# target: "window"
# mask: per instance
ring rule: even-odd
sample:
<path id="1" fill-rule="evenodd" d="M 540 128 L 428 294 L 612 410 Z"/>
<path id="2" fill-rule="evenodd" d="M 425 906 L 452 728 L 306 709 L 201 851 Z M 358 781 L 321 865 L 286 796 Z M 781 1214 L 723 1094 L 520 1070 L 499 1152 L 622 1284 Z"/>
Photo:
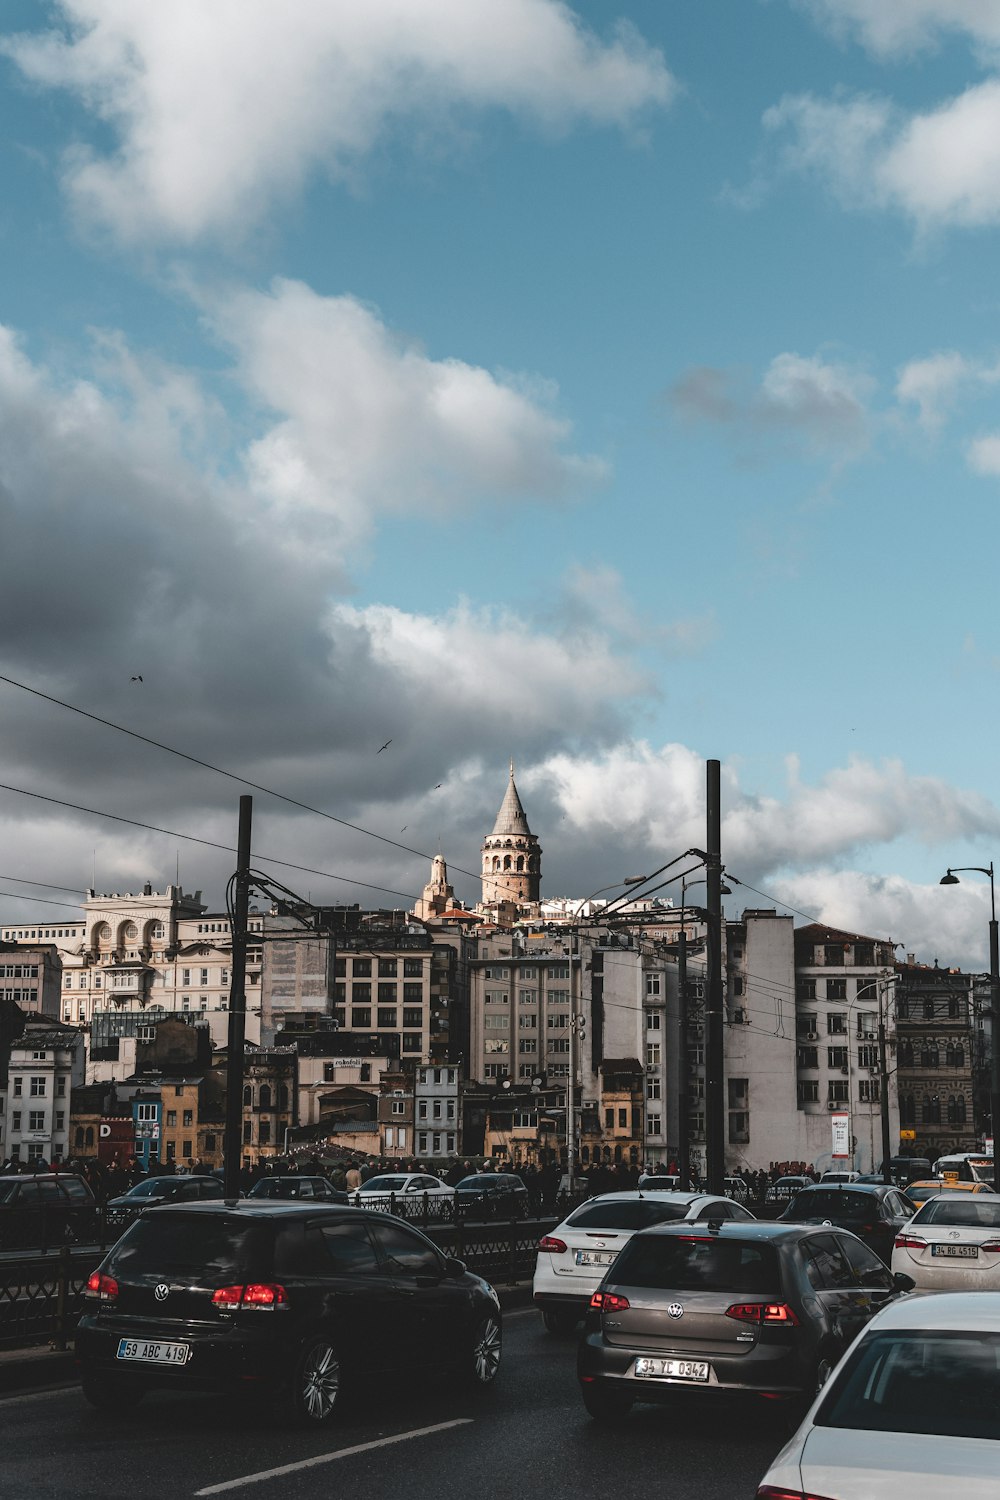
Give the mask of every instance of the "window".
<path id="1" fill-rule="evenodd" d="M 924 1124 L 941 1124 L 941 1111 L 940 1100 L 938 1096 L 925 1096 L 922 1105 L 922 1119 Z"/>
<path id="2" fill-rule="evenodd" d="M 193 1126 L 193 1111 L 189 1109 L 183 1110 L 182 1125 L 189 1128 Z"/>
<path id="3" fill-rule="evenodd" d="M 177 1123 L 177 1114 L 176 1110 L 166 1110 L 166 1120 L 165 1122 L 167 1127 L 175 1127 Z"/>
<path id="4" fill-rule="evenodd" d="M 849 1082 L 846 1078 L 842 1080 L 830 1080 L 828 1083 L 828 1099 L 830 1102 L 845 1103 L 849 1101 Z"/>
<path id="5" fill-rule="evenodd" d="M 190 1159 L 192 1156 L 192 1141 L 186 1138 L 182 1143 L 182 1156 L 186 1159 Z"/>
<path id="6" fill-rule="evenodd" d="M 841 979 L 829 979 L 826 983 L 826 999 L 829 1001 L 839 1001 L 846 1000 L 847 996 L 846 991 L 846 979 Z"/>
<path id="7" fill-rule="evenodd" d="M 648 1101 L 657 1101 L 661 1099 L 661 1079 L 654 1077 L 647 1079 L 646 1090 L 646 1096 Z"/>
<path id="8" fill-rule="evenodd" d="M 503 1014 L 492 1014 L 484 1017 L 484 1029 L 494 1031 L 508 1031 L 510 1027 L 509 1015 Z"/>
<path id="9" fill-rule="evenodd" d="M 859 1084 L 859 1102 L 875 1103 L 880 1101 L 880 1081 L 876 1078 L 871 1080 L 861 1080 Z"/>
<path id="10" fill-rule="evenodd" d="M 843 944 L 830 944 L 824 946 L 824 961 L 827 966 L 843 966 L 845 962 L 845 949 Z"/>
<path id="11" fill-rule="evenodd" d="M 173 1140 L 166 1143 L 166 1159 L 169 1161 L 173 1161 L 176 1156 L 176 1144 Z"/>
<path id="12" fill-rule="evenodd" d="M 206 987 L 209 983 L 209 972 L 208 968 L 200 968 L 200 984 Z"/>
<path id="13" fill-rule="evenodd" d="M 647 1013 L 646 1020 L 647 1031 L 657 1031 L 661 1030 L 661 1014 L 658 1012 Z"/>
<path id="14" fill-rule="evenodd" d="M 749 1144 L 749 1114 L 745 1111 L 729 1111 L 729 1143 L 734 1144 Z"/>
<path id="15" fill-rule="evenodd" d="M 948 1044 L 946 1051 L 946 1066 L 953 1068 L 964 1068 L 965 1064 L 965 1058 L 964 1047 L 960 1044 Z"/>
<path id="16" fill-rule="evenodd" d="M 646 1063 L 647 1067 L 659 1066 L 661 1062 L 661 1045 L 657 1042 L 647 1042 L 646 1047 Z"/>
<path id="17" fill-rule="evenodd" d="M 394 957 L 380 957 L 378 960 L 378 977 L 381 979 L 395 979 L 398 971 L 398 960 Z"/>
<path id="18" fill-rule="evenodd" d="M 397 986 L 393 983 L 379 983 L 377 988 L 378 1004 L 395 1005 L 397 1000 Z"/>
<path id="19" fill-rule="evenodd" d="M 421 1032 L 414 1033 L 404 1032 L 402 1035 L 402 1051 L 420 1053 L 422 1044 Z"/>
<path id="20" fill-rule="evenodd" d="M 485 994 L 485 1004 L 489 1005 L 494 1004 L 506 1004 L 509 1000 L 509 996 L 507 992 L 501 991 L 487 991 Z"/>
<path id="21" fill-rule="evenodd" d="M 569 979 L 570 973 L 568 964 L 558 964 L 548 967 L 548 979 Z"/>
<path id="22" fill-rule="evenodd" d="M 371 1000 L 371 992 L 372 988 L 370 983 L 352 983 L 351 999 L 353 1004 L 369 1004 Z"/>
<path id="23" fill-rule="evenodd" d="M 832 1013 L 827 1013 L 827 1031 L 828 1035 L 846 1035 L 847 1031 L 847 1017 L 845 1012 L 834 1012 Z"/>
<path id="24" fill-rule="evenodd" d="M 377 1023 L 379 1027 L 395 1028 L 397 1025 L 397 1008 L 379 1007 L 377 1013 Z"/>
<path id="25" fill-rule="evenodd" d="M 188 968 L 182 968 L 181 973 L 181 982 L 183 988 L 191 985 L 191 970 Z"/>
<path id="26" fill-rule="evenodd" d="M 816 1000 L 816 983 L 815 979 L 798 978 L 796 982 L 796 998 L 799 1000 Z"/>
<path id="27" fill-rule="evenodd" d="M 415 1005 L 422 1005 L 424 997 L 423 986 L 420 984 L 404 984 L 403 989 L 403 998 L 404 1004 Z"/>
<path id="28" fill-rule="evenodd" d="M 812 1102 L 818 1102 L 819 1094 L 819 1085 L 817 1080 L 810 1080 L 806 1081 L 799 1081 L 797 1086 L 798 1102 L 800 1104 Z"/>
<path id="29" fill-rule="evenodd" d="M 535 1054 L 537 1051 L 537 1040 L 533 1037 L 519 1038 L 518 1045 L 518 1052 L 522 1055 Z"/>
<path id="30" fill-rule="evenodd" d="M 373 1232 L 390 1275 L 408 1278 L 429 1277 L 438 1282 L 442 1275 L 442 1263 L 440 1255 L 426 1240 L 414 1234 L 401 1224 L 392 1224 L 379 1221 Z"/>
<path id="31" fill-rule="evenodd" d="M 523 1005 L 534 1005 L 537 1000 L 537 991 L 532 988 L 521 988 L 518 993 L 519 1002 Z"/>
<path id="32" fill-rule="evenodd" d="M 864 1037 L 869 1034 L 874 1034 L 877 1029 L 877 1016 L 876 1012 L 858 1011 L 856 1017 L 858 1037 Z"/>
<path id="33" fill-rule="evenodd" d="M 22 1125 L 22 1111 L 12 1111 L 12 1122 L 11 1129 L 16 1132 L 20 1132 Z"/>
<path id="34" fill-rule="evenodd" d="M 547 1051 L 553 1054 L 568 1053 L 570 1046 L 569 1038 L 555 1037 L 548 1042 L 547 1047 Z"/>
<path id="35" fill-rule="evenodd" d="M 808 1047 L 799 1047 L 797 1050 L 797 1064 L 800 1069 L 811 1069 L 818 1068 L 818 1048 L 814 1046 Z"/>
<path id="36" fill-rule="evenodd" d="M 484 1077 L 487 1079 L 501 1079 L 508 1076 L 508 1070 L 506 1064 L 495 1062 L 487 1062 L 484 1067 Z"/>
<path id="37" fill-rule="evenodd" d="M 37 1110 L 32 1110 L 28 1112 L 28 1127 L 29 1131 L 40 1131 L 44 1129 L 45 1125 L 45 1116 L 44 1111 Z"/>
<path id="38" fill-rule="evenodd" d="M 351 1026 L 354 1028 L 370 1028 L 371 1024 L 371 1007 L 353 1007 L 351 1013 Z"/>
<path id="39" fill-rule="evenodd" d="M 366 958 L 354 957 L 352 967 L 352 972 L 355 979 L 360 978 L 370 978 L 372 970 L 372 963 L 370 958 Z"/>
<path id="40" fill-rule="evenodd" d="M 748 1108 L 749 1082 L 748 1078 L 729 1078 L 728 1083 L 728 1101 L 730 1109 L 744 1109 Z"/>
<path id="41" fill-rule="evenodd" d="M 846 1068 L 848 1065 L 848 1049 L 845 1047 L 828 1047 L 828 1066 L 831 1068 Z"/>
<path id="42" fill-rule="evenodd" d="M 660 1114 L 651 1114 L 647 1115 L 647 1134 L 651 1136 L 659 1136 L 662 1132 L 662 1118 Z"/>
<path id="43" fill-rule="evenodd" d="M 947 1109 L 947 1119 L 949 1124 L 965 1124 L 967 1116 L 967 1103 L 964 1095 L 949 1095 Z"/>
<path id="44" fill-rule="evenodd" d="M 404 958 L 403 963 L 403 971 L 404 977 L 412 977 L 421 978 L 423 971 L 423 960 L 419 958 Z"/>
<path id="45" fill-rule="evenodd" d="M 658 974 L 646 974 L 646 993 L 647 997 L 659 997 L 661 993 L 661 976 Z"/>
<path id="46" fill-rule="evenodd" d="M 537 1014 L 520 1014 L 518 1018 L 518 1028 L 524 1030 L 535 1030 L 538 1026 L 538 1018 Z"/>
<path id="47" fill-rule="evenodd" d="M 391 1100 L 391 1113 L 394 1115 L 405 1115 L 406 1111 L 406 1100 Z M 422 1101 L 421 1108 L 422 1113 L 421 1117 L 423 1118 L 426 1110 L 426 1105 Z"/>
<path id="48" fill-rule="evenodd" d="M 933 1044 L 929 1044 L 921 1049 L 920 1058 L 920 1064 L 921 1068 L 930 1069 L 939 1067 L 939 1054 L 937 1046 Z"/>
<path id="49" fill-rule="evenodd" d="M 904 1093 L 899 1095 L 899 1110 L 900 1126 L 912 1125 L 916 1123 L 916 1116 L 915 1099 L 913 1093 Z"/>
<path id="50" fill-rule="evenodd" d="M 44 1076 L 32 1076 L 30 1079 L 30 1097 L 44 1097 L 46 1093 L 46 1080 Z"/>
<path id="51" fill-rule="evenodd" d="M 423 1023 L 423 1015 L 422 1008 L 419 1007 L 403 1008 L 403 1026 L 407 1028 L 417 1027 L 421 1027 Z"/>
<path id="52" fill-rule="evenodd" d="M 549 1014 L 547 1018 L 547 1028 L 551 1030 L 568 1029 L 569 1019 L 568 1013 L 559 1013 L 557 1014 Z"/>
<path id="53" fill-rule="evenodd" d="M 569 1004 L 569 991 L 561 989 L 550 989 L 548 992 L 548 999 L 551 1004 Z"/>
<path id="54" fill-rule="evenodd" d="M 878 1067 L 878 1050 L 875 1046 L 869 1045 L 858 1047 L 858 1066 L 862 1068 L 868 1068 L 873 1069 Z"/>
<path id="55" fill-rule="evenodd" d="M 817 1023 L 817 1017 L 816 1013 L 801 1013 L 797 1016 L 796 1025 L 796 1031 L 798 1036 L 805 1036 L 815 1034 L 818 1028 Z"/>

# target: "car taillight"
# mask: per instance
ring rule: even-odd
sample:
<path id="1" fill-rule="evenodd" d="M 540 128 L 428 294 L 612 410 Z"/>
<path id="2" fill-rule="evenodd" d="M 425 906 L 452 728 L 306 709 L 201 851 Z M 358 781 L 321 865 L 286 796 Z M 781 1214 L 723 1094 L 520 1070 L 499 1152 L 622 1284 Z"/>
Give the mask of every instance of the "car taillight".
<path id="1" fill-rule="evenodd" d="M 556 1237 L 545 1236 L 539 1241 L 538 1250 L 554 1254 L 565 1253 L 567 1249 L 566 1243 Z"/>
<path id="2" fill-rule="evenodd" d="M 904 1248 L 913 1249 L 923 1249 L 927 1248 L 927 1242 L 920 1237 L 903 1232 L 897 1235 L 894 1241 L 894 1249 L 900 1249 Z"/>
<path id="3" fill-rule="evenodd" d="M 287 1306 L 287 1298 L 284 1288 L 278 1284 L 249 1284 L 229 1286 L 217 1289 L 212 1296 L 213 1305 L 224 1308 L 248 1307 L 272 1310 L 278 1307 Z"/>
<path id="4" fill-rule="evenodd" d="M 734 1304 L 726 1309 L 726 1316 L 741 1321 L 770 1325 L 799 1326 L 799 1320 L 791 1307 L 782 1303 L 754 1303 L 749 1302 Z"/>
<path id="5" fill-rule="evenodd" d="M 981 1243 L 979 1247 L 981 1251 L 995 1253 L 1000 1252 L 1000 1239 L 993 1239 Z"/>
<path id="6" fill-rule="evenodd" d="M 813 1492 L 806 1492 L 767 1485 L 761 1485 L 756 1492 L 757 1500 L 825 1500 L 825 1498 Z"/>
<path id="7" fill-rule="evenodd" d="M 117 1300 L 119 1290 L 117 1281 L 111 1277 L 96 1271 L 88 1279 L 85 1289 L 85 1295 L 96 1298 L 105 1302 Z"/>
<path id="8" fill-rule="evenodd" d="M 630 1306 L 628 1299 L 624 1296 L 616 1294 L 597 1291 L 593 1295 L 590 1302 L 590 1309 L 604 1313 L 628 1310 Z"/>

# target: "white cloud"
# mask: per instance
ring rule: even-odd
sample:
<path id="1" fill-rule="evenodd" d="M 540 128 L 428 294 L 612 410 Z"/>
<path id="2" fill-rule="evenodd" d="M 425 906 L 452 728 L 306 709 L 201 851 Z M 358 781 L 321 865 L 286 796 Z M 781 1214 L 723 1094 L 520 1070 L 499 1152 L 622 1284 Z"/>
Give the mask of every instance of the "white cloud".
<path id="1" fill-rule="evenodd" d="M 1000 80 L 991 77 L 927 112 L 908 115 L 885 100 L 868 97 L 823 100 L 811 95 L 788 96 L 764 115 L 764 127 L 784 140 L 783 161 L 788 168 L 816 176 L 830 187 L 846 206 L 897 210 L 912 219 L 921 232 L 950 227 L 978 228 L 1000 222 Z"/>
<path id="2" fill-rule="evenodd" d="M 961 386 L 976 376 L 978 370 L 975 364 L 956 351 L 942 351 L 930 356 L 908 362 L 899 370 L 896 388 L 896 399 L 903 404 L 913 403 L 918 409 L 918 421 L 929 430 L 935 430 L 941 426 Z"/>
<path id="3" fill-rule="evenodd" d="M 869 403 L 875 384 L 865 371 L 818 355 L 804 356 L 794 352 L 783 352 L 774 357 L 755 388 L 746 389 L 729 371 L 703 366 L 688 371 L 668 394 L 675 412 L 688 419 L 731 426 L 741 434 L 790 438 L 816 453 L 850 457 L 866 448 L 870 439 Z"/>
<path id="4" fill-rule="evenodd" d="M 246 456 L 250 484 L 275 520 L 309 530 L 309 546 L 317 545 L 316 518 L 326 523 L 333 546 L 350 549 L 367 535 L 375 518 L 388 512 L 439 515 L 450 506 L 466 508 L 480 498 L 557 498 L 578 492 L 607 477 L 604 463 L 565 451 L 570 424 L 524 391 L 542 391 L 541 383 L 507 381 L 457 359 L 435 360 L 394 336 L 372 309 L 349 297 L 322 297 L 300 282 L 277 280 L 269 292 L 240 291 L 213 303 L 212 322 L 219 337 L 235 350 L 239 378 L 265 412 L 281 418 L 250 443 Z"/>
<path id="5" fill-rule="evenodd" d="M 870 50 L 880 55 L 907 54 L 929 46 L 951 32 L 967 37 L 976 45 L 990 51 L 1000 47 L 1000 4 L 995 0 L 799 0 L 818 17 L 843 35 L 856 33 Z"/>
<path id="6" fill-rule="evenodd" d="M 993 433 L 984 435 L 972 441 L 967 449 L 967 459 L 970 469 L 978 475 L 986 477 L 1000 477 L 1000 434 Z"/>
<path id="7" fill-rule="evenodd" d="M 604 43 L 560 0 L 380 0 L 375 4 L 331 4 L 329 0 L 211 0 L 170 0 L 169 4 L 136 5 L 130 0 L 57 0 L 61 27 L 7 38 L 2 47 L 34 84 L 71 90 L 117 137 L 117 149 L 107 153 L 80 146 L 67 160 L 67 182 L 82 211 L 130 240 L 159 235 L 185 244 L 212 233 L 243 234 L 276 203 L 289 198 L 316 171 L 340 178 L 350 174 L 391 128 L 444 130 L 449 112 L 505 109 L 549 128 L 564 128 L 580 120 L 625 126 L 647 107 L 668 104 L 675 88 L 662 56 L 624 22 Z"/>

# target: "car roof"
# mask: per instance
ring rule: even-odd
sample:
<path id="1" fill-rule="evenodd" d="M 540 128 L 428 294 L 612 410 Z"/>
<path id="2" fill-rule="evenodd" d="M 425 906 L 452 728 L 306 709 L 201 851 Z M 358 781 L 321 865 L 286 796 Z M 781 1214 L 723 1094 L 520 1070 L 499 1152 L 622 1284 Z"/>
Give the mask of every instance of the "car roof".
<path id="1" fill-rule="evenodd" d="M 976 1192 L 986 1187 L 986 1183 L 935 1178 L 910 1182 L 904 1190 L 908 1193 L 913 1190 L 918 1190 L 924 1188 L 935 1188 L 943 1192 Z"/>
<path id="2" fill-rule="evenodd" d="M 903 1329 L 908 1330 L 972 1330 L 1000 1333 L 1000 1292 L 975 1291 L 971 1292 L 936 1293 L 932 1295 L 900 1298 L 887 1305 L 868 1326 L 869 1330 Z"/>
<path id="3" fill-rule="evenodd" d="M 255 1187 L 263 1183 L 275 1182 L 282 1183 L 322 1182 L 327 1185 L 327 1179 L 319 1175 L 290 1174 L 270 1174 L 263 1178 L 259 1179 Z"/>
<path id="4" fill-rule="evenodd" d="M 167 1205 L 154 1211 L 158 1215 L 221 1215 L 236 1213 L 245 1216 L 269 1218 L 313 1215 L 319 1213 L 356 1218 L 367 1223 L 380 1216 L 361 1208 L 353 1208 L 346 1205 L 309 1203 L 301 1200 L 279 1200 L 246 1198 L 237 1200 L 219 1199 Z"/>
<path id="5" fill-rule="evenodd" d="M 772 1242 L 794 1241 L 817 1234 L 819 1226 L 776 1221 L 742 1220 L 727 1220 L 713 1225 L 710 1230 L 706 1223 L 704 1229 L 705 1237 L 743 1238 Z M 693 1232 L 700 1232 L 700 1226 L 687 1221 L 656 1225 L 639 1231 L 640 1236 L 663 1235 L 690 1239 Z M 835 1226 L 822 1226 L 834 1232 L 848 1233 Z"/>
<path id="6" fill-rule="evenodd" d="M 704 1200 L 715 1201 L 723 1201 L 725 1195 L 721 1194 L 698 1193 L 681 1190 L 664 1190 L 651 1193 L 636 1189 L 595 1195 L 575 1207 L 572 1211 L 599 1203 L 626 1201 L 636 1201 L 651 1202 L 670 1201 L 692 1203 Z"/>
<path id="7" fill-rule="evenodd" d="M 821 1191 L 825 1193 L 842 1191 L 866 1193 L 876 1196 L 892 1191 L 905 1193 L 905 1189 L 898 1189 L 892 1184 L 853 1181 L 851 1182 L 830 1182 L 812 1183 L 802 1190 L 803 1195 L 811 1194 Z"/>

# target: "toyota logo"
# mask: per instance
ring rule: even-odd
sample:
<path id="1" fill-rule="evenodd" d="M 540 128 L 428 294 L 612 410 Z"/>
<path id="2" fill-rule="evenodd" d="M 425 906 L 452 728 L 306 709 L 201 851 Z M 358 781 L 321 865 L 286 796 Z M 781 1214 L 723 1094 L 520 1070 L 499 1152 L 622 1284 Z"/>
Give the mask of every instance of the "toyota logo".
<path id="1" fill-rule="evenodd" d="M 681 1317 L 684 1311 L 683 1306 L 679 1303 L 669 1303 L 667 1309 L 668 1315 L 672 1318 L 676 1319 Z"/>
<path id="2" fill-rule="evenodd" d="M 162 1302 L 166 1300 L 169 1294 L 169 1288 L 167 1284 L 160 1283 L 155 1287 L 154 1296 L 158 1302 Z"/>

